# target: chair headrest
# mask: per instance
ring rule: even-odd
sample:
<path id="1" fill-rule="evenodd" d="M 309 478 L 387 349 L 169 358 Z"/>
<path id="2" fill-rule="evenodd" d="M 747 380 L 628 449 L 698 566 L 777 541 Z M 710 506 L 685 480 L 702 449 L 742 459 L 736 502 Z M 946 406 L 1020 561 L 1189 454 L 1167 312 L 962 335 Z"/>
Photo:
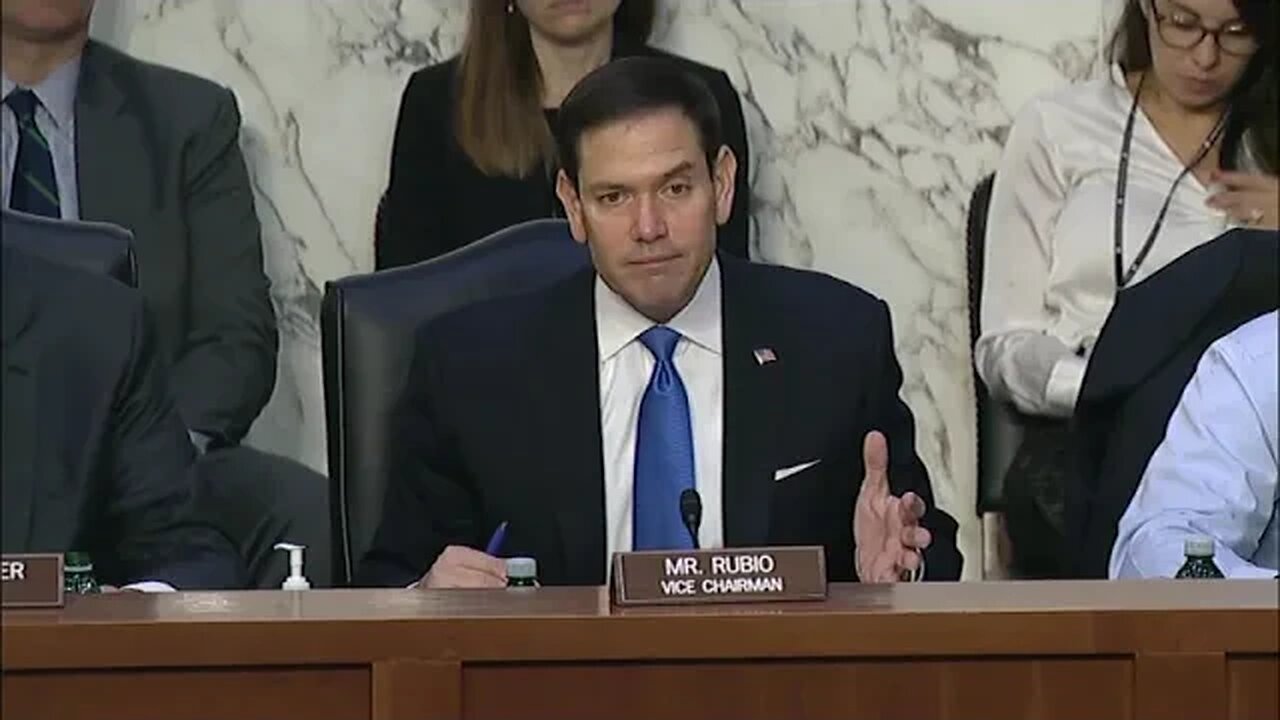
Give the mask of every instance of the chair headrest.
<path id="1" fill-rule="evenodd" d="M 437 316 L 471 303 L 543 287 L 589 266 L 589 255 L 584 246 L 572 241 L 566 220 L 547 219 L 525 222 L 503 230 L 446 254 L 413 265 L 343 278 L 329 283 L 330 294 L 341 296 L 345 314 L 376 317 L 382 325 L 418 326 Z"/>
<path id="2" fill-rule="evenodd" d="M 26 253 L 49 261 L 71 266 L 96 274 L 112 277 L 130 286 L 137 286 L 137 270 L 133 247 L 133 235 L 129 230 L 110 223 L 65 220 L 48 218 L 6 209 L 1 212 L 4 244 Z"/>

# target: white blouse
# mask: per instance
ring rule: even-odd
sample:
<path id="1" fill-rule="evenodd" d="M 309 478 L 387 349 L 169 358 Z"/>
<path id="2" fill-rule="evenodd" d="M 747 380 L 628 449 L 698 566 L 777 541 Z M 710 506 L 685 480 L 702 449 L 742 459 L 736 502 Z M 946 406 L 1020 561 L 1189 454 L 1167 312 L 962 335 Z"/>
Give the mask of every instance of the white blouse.
<path id="1" fill-rule="evenodd" d="M 1011 129 L 993 187 L 987 227 L 980 328 L 974 356 L 978 372 L 994 396 L 1012 402 L 1019 410 L 1033 415 L 1067 417 L 1072 414 L 1092 345 L 1113 305 L 1116 290 L 1113 266 L 1113 223 L 1119 150 L 1133 97 L 1117 64 L 1108 76 L 1033 98 L 1021 111 Z M 1139 107 L 1134 126 L 1129 165 L 1122 267 L 1127 271 L 1149 234 L 1165 197 L 1184 166 Z M 1231 225 L 1227 215 L 1204 204 L 1212 193 L 1190 172 L 1180 182 L 1154 246 L 1128 285 L 1136 284 L 1182 254 L 1222 234 Z"/>

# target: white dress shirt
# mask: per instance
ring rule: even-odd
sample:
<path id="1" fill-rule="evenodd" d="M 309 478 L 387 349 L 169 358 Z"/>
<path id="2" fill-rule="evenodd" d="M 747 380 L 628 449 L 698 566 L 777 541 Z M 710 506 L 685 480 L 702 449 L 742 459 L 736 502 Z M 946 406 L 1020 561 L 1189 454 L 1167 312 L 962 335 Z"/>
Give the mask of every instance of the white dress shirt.
<path id="1" fill-rule="evenodd" d="M 35 115 L 36 126 L 49 144 L 59 199 L 61 219 L 79 220 L 78 186 L 75 139 L 75 102 L 81 67 L 81 56 L 76 56 L 56 69 L 31 89 L 39 101 Z M 3 207 L 8 208 L 18 147 L 18 131 L 15 113 L 5 104 L 0 113 L 0 136 L 3 140 L 3 152 L 0 156 L 3 171 L 0 175 L 0 195 L 3 199 Z M 18 86 L 6 75 L 0 75 L 0 99 L 7 97 Z"/>
<path id="2" fill-rule="evenodd" d="M 640 405 L 656 361 L 638 337 L 656 324 L 641 314 L 597 277 L 594 293 L 599 360 L 600 402 L 606 519 L 606 574 L 615 552 L 632 550 L 634 461 Z M 701 498 L 703 509 L 698 541 L 701 548 L 723 547 L 722 488 L 723 404 L 722 322 L 720 268 L 714 258 L 691 301 L 665 325 L 681 334 L 672 358 L 686 389 L 690 408 L 695 464 L 695 486 Z"/>
<path id="3" fill-rule="evenodd" d="M 980 337 L 975 348 L 976 368 L 992 394 L 1033 415 L 1064 417 L 1072 415 L 1091 347 L 1114 303 L 1113 224 L 1119 148 L 1133 98 L 1117 65 L 1108 76 L 1041 96 L 1028 103 L 1011 127 L 992 193 L 986 236 Z M 1184 166 L 1139 107 L 1134 125 L 1127 188 L 1123 265 L 1127 271 L 1147 237 L 1165 196 Z M 1155 244 L 1129 284 L 1135 284 L 1188 251 L 1222 234 L 1230 226 L 1227 215 L 1204 204 L 1212 193 L 1190 172 L 1179 184 Z"/>
<path id="4" fill-rule="evenodd" d="M 1278 379 L 1277 354 L 1279 317 L 1275 311 L 1247 323 L 1215 343 L 1207 350 L 1172 416 L 1164 438 L 1151 459 L 1135 495 L 1121 520 L 1108 571 L 1112 578 L 1173 577 L 1184 562 L 1183 542 L 1190 535 L 1204 535 L 1214 538 L 1216 564 L 1228 578 L 1273 578 L 1280 563 L 1280 496 L 1277 491 L 1277 391 Z"/>

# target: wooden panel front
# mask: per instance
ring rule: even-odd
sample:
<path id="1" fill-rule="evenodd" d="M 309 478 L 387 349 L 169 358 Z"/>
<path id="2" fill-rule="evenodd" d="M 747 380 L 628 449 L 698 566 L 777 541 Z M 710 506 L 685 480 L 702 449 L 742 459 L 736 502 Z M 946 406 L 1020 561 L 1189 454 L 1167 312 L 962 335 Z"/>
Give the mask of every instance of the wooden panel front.
<path id="1" fill-rule="evenodd" d="M 365 720 L 370 716 L 370 674 L 368 668 L 202 668 L 163 670 L 4 672 L 2 703 L 4 720 L 97 720 L 106 716 L 135 720 L 173 720 L 177 718 L 268 718 L 275 720 Z"/>
<path id="2" fill-rule="evenodd" d="M 320 590 L 304 593 L 271 592 L 119 594 L 81 597 L 60 610 L 3 612 L 3 711 L 5 719 L 120 716 L 135 718 L 280 718 L 512 717 L 969 718 L 1276 718 L 1280 633 L 1274 582 L 1094 582 L 834 585 L 826 602 L 730 607 L 614 608 L 604 588 L 542 588 L 535 592 L 482 591 Z"/>
<path id="3" fill-rule="evenodd" d="M 1221 653 L 1142 653 L 1135 658 L 1134 686 L 1137 704 L 1134 716 L 1136 720 L 1200 720 L 1222 717 L 1226 708 L 1226 688 L 1225 655 Z"/>
<path id="4" fill-rule="evenodd" d="M 922 659 L 735 662 L 514 665 L 506 664 L 465 666 L 463 676 L 463 716 L 469 720 L 507 720 L 513 717 L 555 717 L 561 720 L 621 720 L 659 717 L 671 720 L 728 717 L 744 720 L 812 720 L 838 718 L 959 720 L 963 718 L 1042 720 L 1131 717 L 1131 663 L 1124 658 L 1028 659 L 1002 661 L 977 659 Z"/>
<path id="5" fill-rule="evenodd" d="M 1272 656 L 1241 656 L 1227 658 L 1227 678 L 1229 713 L 1230 720 L 1274 720 L 1280 716 L 1280 658 Z"/>
<path id="6" fill-rule="evenodd" d="M 373 664 L 372 687 L 372 720 L 400 720 L 406 718 L 417 720 L 456 720 L 461 717 L 461 667 L 459 663 L 437 662 L 398 658 Z"/>

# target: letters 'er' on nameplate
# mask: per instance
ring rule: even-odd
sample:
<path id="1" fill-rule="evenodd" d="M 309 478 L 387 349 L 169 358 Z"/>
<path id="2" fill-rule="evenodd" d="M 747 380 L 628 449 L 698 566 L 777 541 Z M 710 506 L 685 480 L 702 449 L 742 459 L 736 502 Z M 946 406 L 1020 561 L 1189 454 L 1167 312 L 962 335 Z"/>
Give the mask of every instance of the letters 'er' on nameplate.
<path id="1" fill-rule="evenodd" d="M 61 607 L 64 602 L 64 575 L 63 556 L 59 554 L 4 554 L 0 559 L 0 576 L 3 608 L 40 608 Z"/>
<path id="2" fill-rule="evenodd" d="M 612 571 L 613 595 L 617 605 L 676 604 L 697 604 L 807 600 L 824 600 L 827 592 L 824 552 L 820 546 L 787 546 L 783 547 L 739 548 L 704 550 L 624 552 L 614 554 Z"/>

